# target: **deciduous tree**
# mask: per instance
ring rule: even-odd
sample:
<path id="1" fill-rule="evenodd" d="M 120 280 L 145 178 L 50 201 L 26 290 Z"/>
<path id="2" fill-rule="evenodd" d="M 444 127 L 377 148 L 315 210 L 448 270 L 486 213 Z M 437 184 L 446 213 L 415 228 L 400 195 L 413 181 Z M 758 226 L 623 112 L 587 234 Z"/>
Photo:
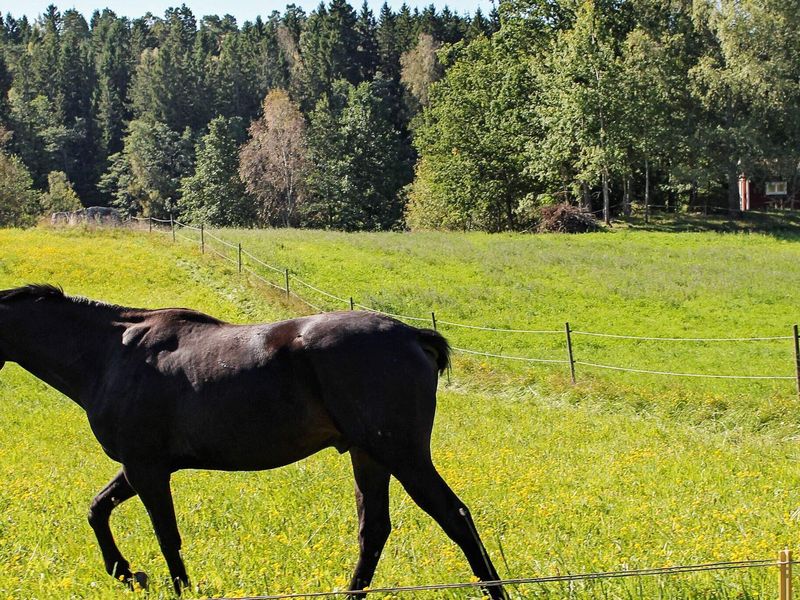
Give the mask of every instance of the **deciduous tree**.
<path id="1" fill-rule="evenodd" d="M 263 116 L 252 123 L 249 130 L 250 138 L 242 148 L 239 159 L 239 174 L 247 190 L 257 201 L 259 218 L 263 222 L 275 225 L 289 226 L 299 224 L 298 209 L 305 200 L 304 181 L 308 170 L 305 121 L 298 107 L 284 90 L 273 90 L 263 99 Z"/>

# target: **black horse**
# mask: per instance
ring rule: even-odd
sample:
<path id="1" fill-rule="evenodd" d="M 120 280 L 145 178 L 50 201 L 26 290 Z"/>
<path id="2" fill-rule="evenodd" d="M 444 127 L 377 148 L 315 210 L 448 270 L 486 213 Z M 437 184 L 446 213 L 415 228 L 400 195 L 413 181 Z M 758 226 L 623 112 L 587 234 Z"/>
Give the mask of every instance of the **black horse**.
<path id="1" fill-rule="evenodd" d="M 284 466 L 331 446 L 350 454 L 354 473 L 359 526 L 360 556 L 348 589 L 358 591 L 369 585 L 391 528 L 388 496 L 390 476 L 395 476 L 417 504 L 433 517 L 464 553 L 475 575 L 482 581 L 495 581 L 499 578 L 479 538 L 469 512 L 437 472 L 431 459 L 430 440 L 435 411 L 437 376 L 449 364 L 449 345 L 436 331 L 413 328 L 388 317 L 368 312 L 331 313 L 262 325 L 232 325 L 195 311 L 184 309 L 143 310 L 122 307 L 68 296 L 52 285 L 34 285 L 0 291 L 0 366 L 11 360 L 74 400 L 86 411 L 93 432 L 107 454 L 123 468 L 91 503 L 88 520 L 96 535 L 108 574 L 130 583 L 144 574 L 134 574 L 113 539 L 108 520 L 114 507 L 138 494 L 148 512 L 177 594 L 188 582 L 170 489 L 170 475 L 178 469 L 259 470 Z M 493 599 L 507 598 L 502 586 L 490 585 L 486 588 Z"/>

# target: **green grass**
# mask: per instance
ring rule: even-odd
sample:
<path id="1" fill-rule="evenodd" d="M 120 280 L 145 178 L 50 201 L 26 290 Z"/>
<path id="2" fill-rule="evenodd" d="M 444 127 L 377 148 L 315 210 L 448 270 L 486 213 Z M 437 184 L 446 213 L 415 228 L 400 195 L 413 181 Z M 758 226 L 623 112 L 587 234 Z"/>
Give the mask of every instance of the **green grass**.
<path id="1" fill-rule="evenodd" d="M 220 234 L 268 262 L 290 268 L 293 273 L 320 288 L 379 310 L 426 318 L 435 310 L 441 329 L 455 346 L 511 355 L 565 360 L 565 336 L 491 333 L 442 325 L 442 320 L 503 328 L 562 330 L 568 320 L 573 330 L 645 336 L 688 337 L 791 336 L 791 326 L 800 320 L 797 295 L 800 284 L 800 238 L 783 239 L 756 233 L 681 233 L 647 232 L 625 229 L 579 236 L 546 236 L 426 233 L 352 234 L 290 230 L 224 231 Z M 578 366 L 579 387 L 571 387 L 566 366 L 541 366 L 488 359 L 458 361 L 454 377 L 505 387 L 510 383 L 533 386 L 576 402 L 602 403 L 615 412 L 623 408 L 726 429 L 779 430 L 781 436 L 795 433 L 800 422 L 794 381 L 737 381 L 676 378 L 604 371 Z M 704 343 L 615 340 L 574 335 L 575 357 L 581 361 L 659 371 L 740 375 L 795 375 L 792 340 L 737 343 Z M 301 286 L 294 287 L 312 302 L 328 309 L 346 307 Z M 281 285 L 281 275 L 260 271 Z"/>
<path id="2" fill-rule="evenodd" d="M 694 405 L 705 416 L 686 422 L 691 406 L 673 410 L 657 395 L 659 386 L 675 386 L 673 397 L 690 403 L 724 397 L 692 382 L 661 384 L 654 378 L 624 380 L 597 375 L 573 389 L 547 369 L 498 371 L 495 362 L 458 360 L 450 387 L 442 386 L 434 438 L 434 457 L 445 477 L 471 507 L 488 548 L 503 576 L 530 576 L 767 557 L 800 538 L 796 510 L 800 505 L 800 452 L 792 433 L 796 426 L 791 389 L 745 386 L 724 410 Z M 540 325 L 569 320 L 632 333 L 671 334 L 702 322 L 706 334 L 780 334 L 793 309 L 786 278 L 797 277 L 795 244 L 760 236 L 674 235 L 628 232 L 577 238 L 461 235 L 359 235 L 272 231 L 234 233 L 254 252 L 293 269 L 316 284 L 387 309 L 425 314 L 428 305 L 453 318 L 497 325 Z M 187 563 L 195 587 L 189 597 L 327 590 L 344 585 L 356 557 L 356 526 L 349 461 L 331 449 L 287 468 L 261 473 L 181 472 L 172 480 Z M 133 596 L 107 577 L 85 516 L 91 498 L 117 470 L 102 453 L 79 407 L 11 364 L 0 377 L 0 598 L 100 598 Z M 238 277 L 235 269 L 157 236 L 123 232 L 0 230 L 0 289 L 35 280 L 61 283 L 67 291 L 129 305 L 194 307 L 236 322 L 278 319 L 298 311 L 256 281 Z M 374 586 L 469 580 L 465 559 L 394 482 L 391 512 L 395 528 L 378 569 Z M 759 570 L 587 583 L 574 586 L 525 586 L 511 591 L 519 598 L 774 598 L 776 569 Z M 170 597 L 165 566 L 141 503 L 134 499 L 116 510 L 111 522 L 124 553 L 154 579 L 148 598 Z M 701 274 L 714 272 L 703 256 L 735 261 L 752 249 L 756 264 L 739 275 L 718 265 L 717 284 L 685 278 L 697 301 L 665 302 L 660 291 L 679 289 L 669 276 L 688 271 L 694 256 Z M 630 310 L 607 298 L 659 256 L 666 256 L 658 280 L 631 287 L 631 302 L 657 306 L 665 318 Z M 737 320 L 712 300 L 735 303 L 737 292 L 748 288 L 763 301 L 772 285 L 778 312 Z M 750 407 L 780 415 L 757 431 L 750 421 L 736 428 L 731 416 Z M 524 337 L 498 350 L 534 352 Z M 608 351 L 614 360 L 644 359 L 642 347 L 623 356 Z M 458 343 L 491 344 L 491 337 L 476 335 Z M 573 273 L 575 285 L 564 285 L 558 274 Z M 618 266 L 600 273 L 606 260 Z M 350 280 L 347 291 L 333 283 Z"/>

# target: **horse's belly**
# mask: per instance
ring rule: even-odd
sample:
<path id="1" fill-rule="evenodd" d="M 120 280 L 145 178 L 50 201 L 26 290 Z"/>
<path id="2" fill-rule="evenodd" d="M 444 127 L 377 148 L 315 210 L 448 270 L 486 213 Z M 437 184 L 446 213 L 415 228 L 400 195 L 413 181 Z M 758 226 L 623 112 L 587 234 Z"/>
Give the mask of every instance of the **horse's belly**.
<path id="1" fill-rule="evenodd" d="M 179 435 L 175 435 L 173 453 L 179 461 L 192 462 L 191 467 L 227 470 L 259 470 L 280 467 L 302 459 L 327 447 L 341 445 L 341 435 L 324 409 L 312 399 L 300 397 L 251 399 L 229 398 L 211 399 L 189 412 L 178 427 Z"/>

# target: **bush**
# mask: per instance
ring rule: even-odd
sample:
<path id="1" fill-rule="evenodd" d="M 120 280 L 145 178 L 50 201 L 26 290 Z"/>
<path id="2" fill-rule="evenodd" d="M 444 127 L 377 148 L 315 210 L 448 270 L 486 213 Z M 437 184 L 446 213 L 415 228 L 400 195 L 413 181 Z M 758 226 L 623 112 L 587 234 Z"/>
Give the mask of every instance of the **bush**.
<path id="1" fill-rule="evenodd" d="M 584 233 L 600 230 L 600 225 L 591 213 L 581 208 L 565 203 L 543 206 L 539 212 L 539 219 L 536 232 L 545 233 Z"/>
<path id="2" fill-rule="evenodd" d="M 29 171 L 18 156 L 8 154 L 0 150 L 0 227 L 24 227 L 34 225 L 37 217 L 41 211 L 41 196 L 33 187 L 33 181 Z"/>
<path id="3" fill-rule="evenodd" d="M 65 173 L 60 171 L 53 171 L 48 174 L 48 192 L 42 195 L 42 206 L 45 211 L 50 213 L 63 212 L 72 212 L 81 209 L 82 205 L 79 198 L 75 192 Z"/>

